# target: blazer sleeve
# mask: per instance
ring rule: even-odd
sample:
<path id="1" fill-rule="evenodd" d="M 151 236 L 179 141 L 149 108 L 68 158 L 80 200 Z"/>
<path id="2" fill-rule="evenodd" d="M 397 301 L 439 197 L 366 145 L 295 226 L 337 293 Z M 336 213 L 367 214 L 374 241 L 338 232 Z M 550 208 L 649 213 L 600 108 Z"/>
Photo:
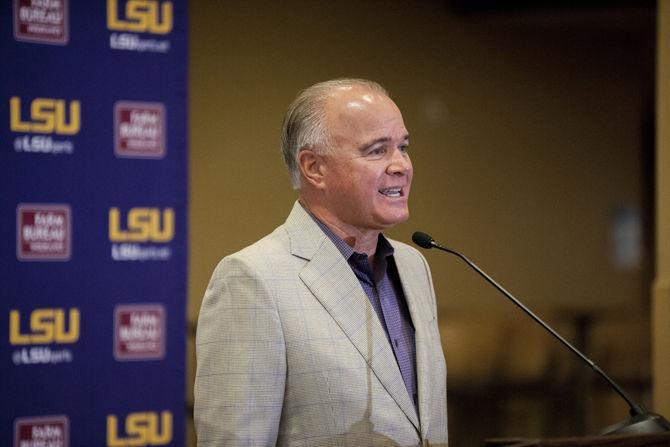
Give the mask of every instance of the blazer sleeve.
<path id="1" fill-rule="evenodd" d="M 236 254 L 222 260 L 215 270 L 205 294 L 199 317 L 196 338 L 196 356 L 197 364 L 194 393 L 194 415 L 198 446 L 203 447 L 249 445 L 275 445 L 281 416 L 286 374 L 286 361 L 284 340 L 279 315 L 270 289 L 250 262 Z"/>

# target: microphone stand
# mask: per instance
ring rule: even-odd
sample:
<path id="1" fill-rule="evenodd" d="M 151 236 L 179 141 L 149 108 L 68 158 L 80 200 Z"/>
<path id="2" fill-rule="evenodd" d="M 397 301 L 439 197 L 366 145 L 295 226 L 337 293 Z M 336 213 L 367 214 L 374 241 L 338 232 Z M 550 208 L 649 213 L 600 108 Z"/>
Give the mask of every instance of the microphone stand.
<path id="1" fill-rule="evenodd" d="M 524 312 L 588 365 L 599 375 L 625 400 L 629 407 L 630 418 L 626 420 L 608 427 L 601 431 L 600 435 L 629 434 L 646 434 L 670 432 L 670 423 L 664 417 L 659 414 L 647 411 L 643 406 L 634 402 L 617 383 L 613 380 L 592 361 L 565 339 L 498 283 L 464 255 L 452 249 L 442 246 L 433 240 L 429 235 L 419 232 L 415 232 L 412 237 L 413 242 L 425 249 L 436 248 L 456 256 L 462 260 Z"/>

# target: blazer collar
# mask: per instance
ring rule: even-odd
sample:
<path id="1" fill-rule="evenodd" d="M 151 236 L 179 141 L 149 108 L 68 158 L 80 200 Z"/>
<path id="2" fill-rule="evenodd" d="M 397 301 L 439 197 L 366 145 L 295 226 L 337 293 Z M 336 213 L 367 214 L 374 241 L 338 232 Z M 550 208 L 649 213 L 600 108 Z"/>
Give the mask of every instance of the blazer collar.
<path id="1" fill-rule="evenodd" d="M 285 227 L 289 237 L 291 254 L 302 258 L 308 260 L 312 259 L 317 250 L 321 247 L 327 238 L 326 236 L 299 202 L 296 201 L 285 223 Z"/>

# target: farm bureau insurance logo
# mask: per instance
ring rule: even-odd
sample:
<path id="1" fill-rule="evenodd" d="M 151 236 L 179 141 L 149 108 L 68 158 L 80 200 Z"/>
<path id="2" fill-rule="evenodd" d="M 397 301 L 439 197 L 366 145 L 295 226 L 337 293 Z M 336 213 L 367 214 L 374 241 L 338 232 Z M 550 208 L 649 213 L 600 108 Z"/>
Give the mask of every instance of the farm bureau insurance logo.
<path id="1" fill-rule="evenodd" d="M 165 307 L 161 304 L 129 304 L 125 305 L 116 305 L 114 313 L 114 358 L 119 361 L 132 360 L 150 360 L 161 359 L 165 357 L 166 314 Z"/>
<path id="2" fill-rule="evenodd" d="M 66 204 L 26 204 L 18 204 L 16 213 L 17 225 L 17 245 L 16 252 L 18 261 L 68 261 L 71 256 L 71 235 L 72 231 L 70 206 Z"/>
<path id="3" fill-rule="evenodd" d="M 14 447 L 69 447 L 69 421 L 67 416 L 63 415 L 52 415 L 46 416 L 19 418 L 15 419 L 14 424 Z"/>
<path id="4" fill-rule="evenodd" d="M 114 261 L 168 261 L 172 255 L 172 248 L 169 243 L 174 237 L 175 216 L 173 208 L 135 207 L 124 213 L 118 208 L 114 207 L 109 209 L 109 237 L 111 244 L 111 255 Z"/>
<path id="5" fill-rule="evenodd" d="M 156 446 L 167 445 L 172 441 L 173 433 L 173 416 L 171 412 L 165 410 L 160 413 L 160 415 L 156 412 L 137 412 L 128 414 L 125 419 L 125 434 L 119 434 L 120 431 L 118 417 L 113 414 L 107 416 L 107 447 L 142 446 Z"/>
<path id="6" fill-rule="evenodd" d="M 107 0 L 107 26 L 109 30 L 113 31 L 110 35 L 110 49 L 143 52 L 167 53 L 170 49 L 170 40 L 141 37 L 137 34 L 150 34 L 162 36 L 169 34 L 173 27 L 173 3 L 169 1 L 149 0 Z"/>
<path id="7" fill-rule="evenodd" d="M 79 133 L 81 125 L 81 106 L 80 101 L 74 100 L 67 102 L 63 99 L 41 98 L 36 98 L 30 101 L 26 101 L 17 96 L 12 96 L 9 101 L 10 113 L 10 132 L 22 134 L 14 139 L 14 148 L 16 152 L 60 154 L 72 154 L 74 150 L 73 140 L 56 138 L 51 136 L 73 136 Z"/>
<path id="8" fill-rule="evenodd" d="M 165 106 L 161 103 L 153 103 L 120 101 L 115 103 L 114 110 L 114 119 L 115 137 L 114 152 L 116 157 L 127 158 L 136 158 L 157 159 L 164 158 L 166 151 L 166 132 L 165 125 L 166 121 Z"/>
<path id="9" fill-rule="evenodd" d="M 80 310 L 74 307 L 67 310 L 62 308 L 41 308 L 33 310 L 27 316 L 17 309 L 10 310 L 9 317 L 10 336 L 8 337 L 11 345 L 19 348 L 12 353 L 12 360 L 15 365 L 50 364 L 69 363 L 73 361 L 73 355 L 71 350 L 67 348 L 57 349 L 51 345 L 67 345 L 76 343 L 79 339 L 80 333 Z"/>
<path id="10" fill-rule="evenodd" d="M 37 43 L 41 43 L 63 45 L 68 42 L 69 27 L 68 22 L 68 0 L 14 0 L 14 36 L 16 40 Z"/>

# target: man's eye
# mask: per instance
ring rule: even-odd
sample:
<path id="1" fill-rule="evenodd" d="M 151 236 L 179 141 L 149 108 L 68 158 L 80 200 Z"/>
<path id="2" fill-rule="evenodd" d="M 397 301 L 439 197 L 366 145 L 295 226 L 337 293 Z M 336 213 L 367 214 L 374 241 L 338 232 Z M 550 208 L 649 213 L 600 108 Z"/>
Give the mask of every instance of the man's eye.
<path id="1" fill-rule="evenodd" d="M 380 148 L 375 148 L 370 150 L 368 153 L 368 155 L 374 156 L 378 156 L 383 155 L 386 151 L 386 149 L 382 147 L 378 147 Z"/>
<path id="2" fill-rule="evenodd" d="M 409 151 L 409 145 L 402 145 L 398 147 L 400 151 L 405 153 Z"/>

